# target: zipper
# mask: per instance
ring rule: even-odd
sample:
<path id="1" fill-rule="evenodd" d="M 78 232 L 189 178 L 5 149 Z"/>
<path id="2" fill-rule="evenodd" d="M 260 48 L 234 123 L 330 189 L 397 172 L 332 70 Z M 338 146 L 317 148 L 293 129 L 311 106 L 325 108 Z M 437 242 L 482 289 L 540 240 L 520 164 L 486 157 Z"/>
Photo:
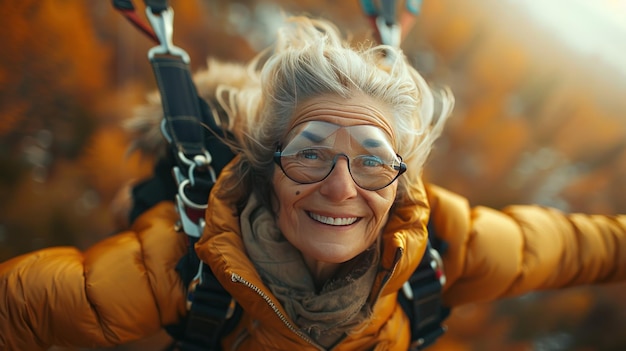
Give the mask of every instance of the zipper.
<path id="1" fill-rule="evenodd" d="M 231 278 L 233 282 L 241 283 L 255 292 L 267 303 L 274 312 L 290 331 L 297 335 L 305 341 L 321 351 L 325 351 L 325 349 L 318 345 L 318 344 L 305 334 L 299 331 L 294 325 L 290 323 L 286 316 L 279 310 L 277 306 L 268 295 L 264 293 L 261 289 L 249 282 L 239 275 L 235 273 L 232 273 Z"/>
<path id="2" fill-rule="evenodd" d="M 234 282 L 241 283 L 255 292 L 266 302 L 278 317 L 285 325 L 288 329 L 308 343 L 321 351 L 327 351 L 305 334 L 301 332 L 289 322 L 287 318 L 278 308 L 269 296 L 258 287 L 254 285 L 236 273 L 231 273 L 231 280 Z M 403 249 L 400 248 L 396 254 L 392 270 L 388 273 L 376 296 L 376 301 L 379 299 L 385 286 L 388 284 L 389 279 L 395 272 L 399 261 L 403 254 Z M 344 335 L 330 350 L 334 349 L 338 345 L 348 336 L 344 332 Z"/>
<path id="3" fill-rule="evenodd" d="M 395 256 L 393 265 L 392 269 L 386 276 L 380 287 L 378 292 L 377 293 L 375 301 L 379 300 L 382 293 L 382 292 L 388 283 L 390 278 L 395 272 L 397 268 L 398 263 L 400 259 L 403 255 L 404 250 L 402 248 L 398 248 L 398 249 Z"/>

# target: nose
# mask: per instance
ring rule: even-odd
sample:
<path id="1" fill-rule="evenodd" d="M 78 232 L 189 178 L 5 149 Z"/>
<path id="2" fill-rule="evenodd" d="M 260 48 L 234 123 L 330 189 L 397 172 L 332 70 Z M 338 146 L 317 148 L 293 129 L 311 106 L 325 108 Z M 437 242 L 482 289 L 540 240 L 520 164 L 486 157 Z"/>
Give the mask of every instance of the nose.
<path id="1" fill-rule="evenodd" d="M 348 159 L 345 157 L 338 157 L 334 167 L 330 174 L 322 182 L 320 189 L 321 194 L 336 201 L 339 201 L 351 198 L 357 196 L 357 186 L 352 178 L 349 169 Z"/>

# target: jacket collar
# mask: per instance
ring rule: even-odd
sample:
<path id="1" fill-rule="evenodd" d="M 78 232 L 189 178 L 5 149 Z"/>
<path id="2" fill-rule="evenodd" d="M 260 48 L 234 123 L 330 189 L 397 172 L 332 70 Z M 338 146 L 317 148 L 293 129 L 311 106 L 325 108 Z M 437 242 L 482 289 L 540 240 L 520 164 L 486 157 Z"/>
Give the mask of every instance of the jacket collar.
<path id="1" fill-rule="evenodd" d="M 259 293 L 253 289 L 242 289 L 234 280 L 236 275 L 257 288 L 265 295 L 277 302 L 263 282 L 246 254 L 240 233 L 238 215 L 234 204 L 219 196 L 219 192 L 213 191 L 210 196 L 206 213 L 206 225 L 202 236 L 196 245 L 196 250 L 200 259 L 209 265 L 220 282 L 246 310 L 266 313 L 268 308 L 265 303 L 259 302 Z M 423 184 L 415 187 L 418 199 L 424 199 L 421 203 L 394 207 L 382 237 L 382 253 L 379 270 L 370 299 L 374 302 L 378 297 L 397 292 L 417 267 L 427 247 L 428 235 L 426 227 L 429 215 L 429 209 Z M 237 156 L 221 173 L 215 185 L 218 189 L 234 174 L 233 169 L 239 158 Z M 278 304 L 277 309 L 287 316 Z"/>

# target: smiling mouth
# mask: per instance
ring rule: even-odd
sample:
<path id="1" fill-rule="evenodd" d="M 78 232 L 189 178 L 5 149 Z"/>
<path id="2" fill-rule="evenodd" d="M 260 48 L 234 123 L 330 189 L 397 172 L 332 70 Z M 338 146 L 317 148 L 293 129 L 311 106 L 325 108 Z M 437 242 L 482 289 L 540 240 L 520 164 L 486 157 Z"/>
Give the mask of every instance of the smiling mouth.
<path id="1" fill-rule="evenodd" d="M 345 226 L 350 225 L 358 221 L 359 217 L 337 218 L 324 216 L 310 212 L 307 212 L 310 218 L 318 222 L 329 225 L 338 226 Z"/>

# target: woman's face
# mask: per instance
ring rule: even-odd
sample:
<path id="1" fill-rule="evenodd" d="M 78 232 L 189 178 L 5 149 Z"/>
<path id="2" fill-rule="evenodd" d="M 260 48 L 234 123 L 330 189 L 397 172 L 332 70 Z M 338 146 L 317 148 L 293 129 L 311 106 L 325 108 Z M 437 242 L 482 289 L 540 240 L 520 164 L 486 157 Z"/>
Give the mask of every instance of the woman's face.
<path id="1" fill-rule="evenodd" d="M 285 238 L 300 251 L 307 262 L 342 263 L 352 259 L 372 245 L 380 234 L 387 221 L 389 212 L 397 193 L 397 181 L 379 190 L 366 190 L 356 185 L 348 169 L 348 160 L 344 157 L 338 157 L 334 169 L 324 180 L 310 184 L 301 184 L 289 179 L 277 165 L 273 177 L 273 185 L 278 201 L 278 225 Z M 386 106 L 366 96 L 361 96 L 348 99 L 332 96 L 323 96 L 309 100 L 298 107 L 294 114 L 295 118 L 292 124 L 296 131 L 304 122 L 319 121 L 326 122 L 345 127 L 364 125 L 373 127 L 339 128 L 332 139 L 332 152 L 344 153 L 350 157 L 362 153 L 363 147 L 348 130 L 372 130 L 378 139 L 383 139 L 392 146 L 393 132 L 385 117 L 389 115 Z M 284 142 L 289 144 L 289 137 Z"/>

